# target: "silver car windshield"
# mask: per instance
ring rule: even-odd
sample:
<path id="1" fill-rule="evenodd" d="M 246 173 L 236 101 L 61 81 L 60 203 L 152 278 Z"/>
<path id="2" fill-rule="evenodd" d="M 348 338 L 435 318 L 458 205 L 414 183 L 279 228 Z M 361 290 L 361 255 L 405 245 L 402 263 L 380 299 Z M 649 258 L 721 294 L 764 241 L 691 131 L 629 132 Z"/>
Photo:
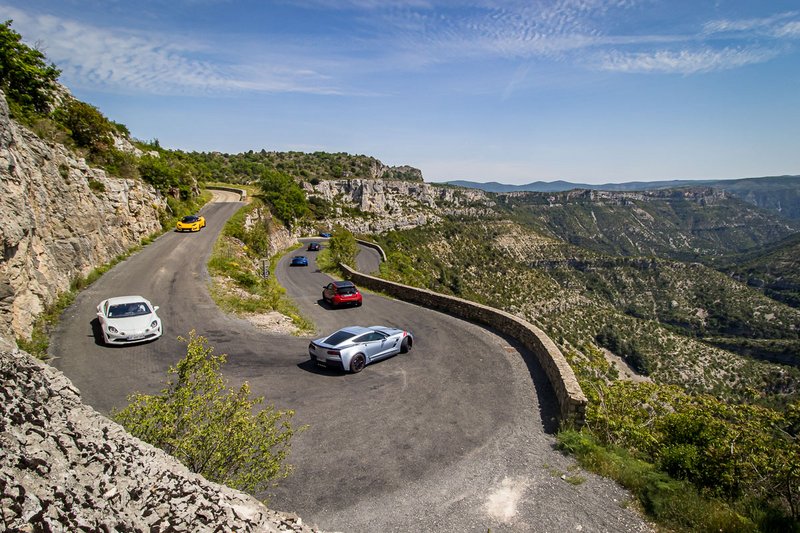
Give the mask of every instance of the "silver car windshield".
<path id="1" fill-rule="evenodd" d="M 129 303 L 113 305 L 109 307 L 107 316 L 110 318 L 119 318 L 139 316 L 149 314 L 151 309 L 143 302 L 135 302 L 133 303 Z"/>

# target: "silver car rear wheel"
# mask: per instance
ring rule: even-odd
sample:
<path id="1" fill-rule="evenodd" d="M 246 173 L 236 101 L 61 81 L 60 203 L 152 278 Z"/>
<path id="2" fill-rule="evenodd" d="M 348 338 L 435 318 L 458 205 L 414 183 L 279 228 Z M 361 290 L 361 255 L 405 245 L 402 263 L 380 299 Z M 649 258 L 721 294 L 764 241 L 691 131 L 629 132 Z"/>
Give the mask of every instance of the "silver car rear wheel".
<path id="1" fill-rule="evenodd" d="M 350 369 L 352 373 L 358 373 L 363 370 L 366 364 L 366 360 L 364 355 L 359 353 L 355 355 L 351 361 L 350 365 Z"/>
<path id="2" fill-rule="evenodd" d="M 402 342 L 401 344 L 400 353 L 407 353 L 411 350 L 412 344 L 411 338 L 409 337 L 405 337 Z"/>

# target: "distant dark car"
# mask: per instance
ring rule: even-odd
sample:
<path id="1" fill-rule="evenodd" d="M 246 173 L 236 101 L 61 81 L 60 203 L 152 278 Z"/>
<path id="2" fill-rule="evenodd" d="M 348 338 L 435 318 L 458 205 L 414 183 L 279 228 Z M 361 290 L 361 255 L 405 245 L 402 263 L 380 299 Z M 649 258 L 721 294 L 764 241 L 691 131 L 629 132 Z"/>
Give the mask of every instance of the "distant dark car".
<path id="1" fill-rule="evenodd" d="M 319 251 L 320 249 L 320 244 L 316 242 L 312 242 L 308 244 L 307 250 L 310 251 Z"/>
<path id="2" fill-rule="evenodd" d="M 323 300 L 332 306 L 349 305 L 362 306 L 362 295 L 351 281 L 334 281 L 323 287 L 323 291 L 322 296 Z"/>
<path id="3" fill-rule="evenodd" d="M 303 256 L 294 256 L 291 261 L 290 266 L 308 266 L 308 261 L 307 257 Z"/>
<path id="4" fill-rule="evenodd" d="M 327 238 L 331 238 L 332 236 L 332 234 L 328 232 L 320 232 L 320 237 Z"/>

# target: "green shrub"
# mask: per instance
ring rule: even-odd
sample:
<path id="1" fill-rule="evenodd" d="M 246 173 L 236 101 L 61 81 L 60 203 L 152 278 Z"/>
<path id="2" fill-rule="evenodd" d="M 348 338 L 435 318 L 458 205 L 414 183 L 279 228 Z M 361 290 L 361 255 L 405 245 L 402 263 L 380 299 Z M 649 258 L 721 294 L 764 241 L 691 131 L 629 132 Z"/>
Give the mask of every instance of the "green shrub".
<path id="1" fill-rule="evenodd" d="M 295 412 L 290 410 L 280 411 L 269 405 L 256 410 L 263 402 L 263 397 L 251 398 L 249 385 L 246 381 L 238 390 L 229 389 L 221 371 L 228 356 L 214 354 L 206 339 L 191 332 L 189 339 L 180 339 L 187 343 L 187 355 L 169 370 L 169 377 L 159 395 L 134 394 L 129 398 L 130 404 L 122 410 L 113 413 L 113 417 L 133 435 L 165 451 L 179 460 L 193 472 L 201 474 L 208 479 L 241 490 L 253 493 L 265 490 L 290 474 L 292 467 L 286 462 L 294 432 L 290 422 Z"/>
<path id="2" fill-rule="evenodd" d="M 585 468 L 616 480 L 635 495 L 644 510 L 661 524 L 680 531 L 705 532 L 754 532 L 759 530 L 754 522 L 736 512 L 731 506 L 720 500 L 704 497 L 691 483 L 674 479 L 659 470 L 653 465 L 634 457 L 624 449 L 600 444 L 589 434 L 574 430 L 565 430 L 558 433 L 559 448 L 575 456 Z"/>
<path id="3" fill-rule="evenodd" d="M 304 190 L 291 177 L 278 171 L 264 170 L 259 180 L 259 184 L 264 198 L 271 206 L 273 214 L 283 221 L 287 227 L 292 227 L 295 221 L 309 214 L 309 209 Z"/>
<path id="4" fill-rule="evenodd" d="M 88 182 L 89 188 L 95 193 L 100 193 L 105 192 L 106 188 L 104 183 L 100 181 L 92 179 L 89 179 Z"/>
<path id="5" fill-rule="evenodd" d="M 146 155 L 140 158 L 138 166 L 139 173 L 142 179 L 163 193 L 168 192 L 171 188 L 176 187 L 181 183 L 181 176 L 180 172 L 162 157 L 155 157 Z"/>
<path id="6" fill-rule="evenodd" d="M 71 137 L 78 147 L 91 149 L 100 152 L 108 149 L 112 143 L 111 138 L 113 127 L 106 117 L 94 106 L 74 99 L 69 99 L 55 114 L 56 120 L 68 129 Z"/>
<path id="7" fill-rule="evenodd" d="M 332 259 L 336 264 L 343 263 L 353 268 L 357 268 L 356 256 L 357 258 L 358 248 L 356 240 L 353 234 L 344 227 L 338 226 L 334 230 L 332 236 L 329 241 L 328 246 Z"/>

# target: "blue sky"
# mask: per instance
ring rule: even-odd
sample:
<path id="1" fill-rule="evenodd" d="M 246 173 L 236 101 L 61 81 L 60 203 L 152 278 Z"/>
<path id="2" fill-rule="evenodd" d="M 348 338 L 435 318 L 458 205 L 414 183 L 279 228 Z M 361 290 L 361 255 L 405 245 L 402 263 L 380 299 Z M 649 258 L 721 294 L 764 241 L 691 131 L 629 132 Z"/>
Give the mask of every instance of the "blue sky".
<path id="1" fill-rule="evenodd" d="M 558 179 L 594 183 L 665 179 L 716 179 L 800 173 L 800 0 L 741 1 L 575 0 L 536 1 L 452 0 L 165 0 L 0 0 L 0 16 L 62 70 L 61 81 L 79 98 L 96 106 L 109 118 L 127 125 L 135 137 L 175 149 L 237 153 L 252 149 L 343 152 L 371 155 L 390 165 L 408 164 L 421 169 L 427 181 L 462 179 L 516 183 Z"/>

